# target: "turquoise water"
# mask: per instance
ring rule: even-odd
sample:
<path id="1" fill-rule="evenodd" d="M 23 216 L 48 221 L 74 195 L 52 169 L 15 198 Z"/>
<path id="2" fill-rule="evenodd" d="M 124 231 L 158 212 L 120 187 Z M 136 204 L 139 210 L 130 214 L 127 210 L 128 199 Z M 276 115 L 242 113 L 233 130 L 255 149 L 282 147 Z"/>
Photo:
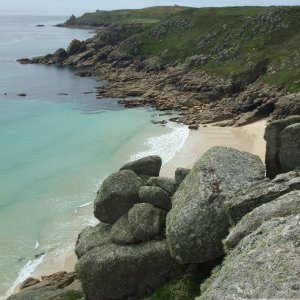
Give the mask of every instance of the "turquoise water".
<path id="1" fill-rule="evenodd" d="M 0 249 L 0 295 L 5 295 L 7 291 L 29 276 L 39 264 L 51 257 L 59 255 L 63 248 L 73 244 L 79 231 L 84 227 L 95 222 L 92 215 L 92 202 L 101 181 L 110 173 L 116 170 L 127 161 L 149 154 L 160 154 L 166 163 L 182 145 L 188 134 L 187 128 L 173 125 L 164 127 L 152 124 L 150 120 L 156 117 L 156 112 L 143 109 L 122 109 L 114 99 L 95 100 L 95 93 L 85 94 L 83 92 L 95 92 L 95 87 L 103 85 L 99 80 L 75 77 L 71 69 L 37 65 L 20 65 L 14 61 L 21 57 L 30 57 L 51 52 L 60 47 L 65 47 L 73 38 L 86 39 L 92 35 L 89 31 L 59 28 L 50 25 L 64 21 L 65 17 L 0 16 Z M 22 92 L 26 93 L 27 97 L 16 96 Z M 45 27 L 36 27 L 35 24 L 45 24 Z M 38 257 L 34 256 L 41 253 L 46 253 Z M 60 97 L 58 93 L 67 93 Z"/>

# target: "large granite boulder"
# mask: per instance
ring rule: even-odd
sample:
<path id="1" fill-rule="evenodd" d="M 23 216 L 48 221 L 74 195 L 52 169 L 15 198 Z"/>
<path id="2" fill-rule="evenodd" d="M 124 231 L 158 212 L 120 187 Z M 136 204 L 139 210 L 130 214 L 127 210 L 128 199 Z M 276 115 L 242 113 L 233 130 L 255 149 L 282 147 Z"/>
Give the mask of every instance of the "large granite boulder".
<path id="1" fill-rule="evenodd" d="M 277 177 L 272 180 L 266 179 L 252 185 L 248 188 L 238 193 L 233 197 L 227 199 L 225 203 L 230 223 L 234 225 L 240 221 L 246 214 L 250 212 L 257 207 L 261 205 L 272 201 L 283 195 L 288 193 L 293 190 L 300 189 L 300 171 L 295 171 L 277 175 Z"/>
<path id="2" fill-rule="evenodd" d="M 116 223 L 112 226 L 111 235 L 111 240 L 116 244 L 121 245 L 134 244 L 136 240 L 128 220 L 128 215 L 126 214 L 116 221 Z"/>
<path id="3" fill-rule="evenodd" d="M 127 213 L 134 204 L 140 202 L 138 192 L 142 185 L 142 180 L 138 177 L 136 173 L 130 170 L 124 170 L 114 173 L 105 179 L 100 188 L 94 204 L 94 216 L 102 222 L 112 224 L 123 215 Z"/>
<path id="4" fill-rule="evenodd" d="M 250 234 L 254 231 L 261 225 L 265 222 L 273 218 L 278 217 L 287 217 L 285 216 L 300 214 L 300 190 L 296 191 L 293 191 L 278 198 L 279 199 L 274 200 L 269 203 L 262 205 L 256 208 L 248 214 L 242 218 L 242 220 L 231 230 L 229 234 L 224 241 L 224 245 L 226 250 L 234 248 L 245 236 Z"/>
<path id="5" fill-rule="evenodd" d="M 167 216 L 166 229 L 166 234 L 171 254 L 180 264 L 205 262 L 224 255 L 222 241 L 227 236 L 230 225 L 226 212 L 226 208 L 224 202 L 226 198 L 232 196 L 238 191 L 245 188 L 251 183 L 260 180 L 264 178 L 265 168 L 259 157 L 246 152 L 242 152 L 234 149 L 222 147 L 213 147 L 202 156 L 181 184 L 172 199 L 172 208 Z"/>
<path id="6" fill-rule="evenodd" d="M 287 172 L 293 170 L 297 167 L 300 167 L 300 122 L 288 126 L 282 131 L 280 139 L 280 148 L 278 154 L 278 158 L 280 162 L 281 169 L 283 172 Z"/>
<path id="7" fill-rule="evenodd" d="M 95 247 L 103 246 L 111 242 L 111 237 L 110 235 L 112 226 L 108 224 L 100 223 L 94 227 L 90 226 L 82 230 L 82 231 L 78 236 L 78 237 L 75 248 L 75 252 L 78 258 L 79 258 L 84 254 Z"/>
<path id="8" fill-rule="evenodd" d="M 272 179 L 278 174 L 286 172 L 293 170 L 300 165 L 300 159 L 298 150 L 300 145 L 300 128 L 298 125 L 290 126 L 294 124 L 300 123 L 300 116 L 292 116 L 282 120 L 278 120 L 270 123 L 266 128 L 264 137 L 267 143 L 266 148 L 266 162 L 267 176 Z"/>
<path id="9" fill-rule="evenodd" d="M 163 209 L 167 211 L 171 209 L 171 200 L 169 194 L 161 188 L 156 186 L 143 186 L 139 191 L 139 197 L 142 203 L 149 203 L 156 207 Z"/>
<path id="10" fill-rule="evenodd" d="M 142 158 L 132 162 L 128 163 L 122 167 L 121 168 L 120 170 L 130 170 L 134 171 L 137 175 L 158 176 L 162 165 L 162 160 L 159 156 L 153 155 L 154 156 L 150 156 Z"/>
<path id="11" fill-rule="evenodd" d="M 154 241 L 149 243 L 132 246 L 120 246 L 112 244 L 107 246 L 93 249 L 80 258 L 76 266 L 76 271 L 81 281 L 84 292 L 85 298 L 87 300 L 127 299 L 138 300 L 150 295 L 154 290 L 163 284 L 175 274 L 178 268 L 176 262 L 171 258 L 166 241 Z"/>
<path id="12" fill-rule="evenodd" d="M 299 246 L 300 248 L 300 214 L 297 215 L 279 218 L 274 218 L 264 223 L 252 233 L 241 240 L 239 244 L 235 247 L 225 259 L 220 269 L 215 270 L 211 278 L 201 286 L 201 296 L 196 300 L 219 299 L 300 299 L 300 287 L 299 283 L 300 273 L 299 267 L 300 263 Z"/>
<path id="13" fill-rule="evenodd" d="M 135 204 L 128 213 L 128 221 L 131 228 L 134 236 L 137 240 L 142 241 L 147 241 L 156 237 L 161 231 L 164 224 L 165 224 L 166 212 L 148 203 L 141 203 L 139 204 Z"/>
<path id="14" fill-rule="evenodd" d="M 171 196 L 174 194 L 178 186 L 175 180 L 167 177 L 152 177 L 147 181 L 147 185 L 150 186 L 154 186 L 162 188 L 165 191 Z"/>

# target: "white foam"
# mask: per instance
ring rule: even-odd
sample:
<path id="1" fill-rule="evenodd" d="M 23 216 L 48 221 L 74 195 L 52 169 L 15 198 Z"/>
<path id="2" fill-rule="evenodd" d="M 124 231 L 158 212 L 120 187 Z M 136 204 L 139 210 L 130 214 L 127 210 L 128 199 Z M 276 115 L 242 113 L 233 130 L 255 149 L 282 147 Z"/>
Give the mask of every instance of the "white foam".
<path id="1" fill-rule="evenodd" d="M 85 203 L 80 205 L 75 208 L 75 213 L 77 214 L 79 209 L 82 208 L 86 207 L 92 204 L 94 202 L 92 201 Z"/>
<path id="2" fill-rule="evenodd" d="M 4 297 L 5 298 L 0 298 L 0 300 L 5 299 L 12 294 L 13 294 L 14 290 L 26 279 L 28 278 L 43 261 L 46 255 L 47 254 L 44 254 L 33 260 L 29 260 L 23 268 L 21 269 L 17 278 L 9 289 L 6 293 Z"/>
<path id="3" fill-rule="evenodd" d="M 167 127 L 171 128 L 172 130 L 170 133 L 155 137 L 150 138 L 144 143 L 148 148 L 148 150 L 140 152 L 131 156 L 129 160 L 133 161 L 140 158 L 151 155 L 159 155 L 162 159 L 163 165 L 172 159 L 175 155 L 183 146 L 189 134 L 189 130 L 187 126 L 183 125 L 171 124 L 167 124 Z"/>
<path id="4" fill-rule="evenodd" d="M 39 247 L 39 243 L 40 242 L 36 241 L 34 249 L 38 249 Z"/>

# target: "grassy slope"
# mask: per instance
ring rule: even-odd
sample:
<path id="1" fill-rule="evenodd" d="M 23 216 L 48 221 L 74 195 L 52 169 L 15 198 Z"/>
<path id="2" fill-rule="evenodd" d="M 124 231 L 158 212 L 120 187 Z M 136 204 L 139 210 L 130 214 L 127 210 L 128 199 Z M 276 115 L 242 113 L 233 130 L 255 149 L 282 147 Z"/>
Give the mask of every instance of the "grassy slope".
<path id="1" fill-rule="evenodd" d="M 205 64 L 201 64 L 200 68 L 226 77 L 240 74 L 265 58 L 269 59 L 270 68 L 267 74 L 260 79 L 270 84 L 282 85 L 291 91 L 300 91 L 300 6 L 296 7 L 240 7 L 218 8 L 191 8 L 172 6 L 174 7 L 155 7 L 135 10 L 101 11 L 84 15 L 77 19 L 77 23 L 96 24 L 107 24 L 115 23 L 136 24 L 143 23 L 145 28 L 128 38 L 128 43 L 123 43 L 121 50 L 134 55 L 138 54 L 144 57 L 157 56 L 165 63 L 184 62 L 189 56 L 200 55 L 206 58 Z"/>
<path id="2" fill-rule="evenodd" d="M 82 24 L 98 26 L 101 25 L 108 25 L 112 23 L 154 23 L 159 22 L 167 18 L 172 14 L 180 12 L 186 9 L 185 7 L 175 6 L 160 6 L 158 7 L 153 7 L 141 9 L 118 10 L 112 11 L 97 11 L 93 13 L 87 13 L 77 19 L 77 24 Z"/>
<path id="3" fill-rule="evenodd" d="M 209 57 L 207 62 L 202 68 L 208 71 L 217 73 L 224 76 L 228 76 L 241 73 L 257 62 L 265 58 L 270 59 L 270 64 L 274 66 L 274 72 L 261 78 L 270 84 L 283 85 L 292 91 L 300 91 L 299 51 L 300 47 L 300 7 L 286 8 L 244 7 L 236 8 L 211 8 L 186 10 L 169 18 L 167 22 L 174 23 L 176 19 L 182 19 L 189 23 L 189 28 L 171 26 L 165 35 L 155 38 L 150 34 L 146 34 L 141 38 L 140 53 L 145 56 L 158 56 L 165 62 L 184 61 L 186 57 L 197 55 L 204 55 Z M 160 23 L 150 30 L 157 30 L 165 23 Z M 221 52 L 225 53 L 225 58 L 219 59 Z M 236 48 L 240 49 L 237 52 L 233 51 L 230 57 L 230 51 Z M 269 13 L 270 17 L 265 18 L 261 16 Z"/>

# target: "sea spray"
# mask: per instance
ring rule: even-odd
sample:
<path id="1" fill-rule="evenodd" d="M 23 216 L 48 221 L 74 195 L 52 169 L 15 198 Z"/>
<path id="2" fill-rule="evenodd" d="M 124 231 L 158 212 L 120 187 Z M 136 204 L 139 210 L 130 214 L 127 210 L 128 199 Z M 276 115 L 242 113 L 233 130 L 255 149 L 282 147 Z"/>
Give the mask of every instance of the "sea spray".
<path id="1" fill-rule="evenodd" d="M 189 130 L 187 126 L 170 123 L 165 126 L 173 130 L 169 133 L 165 134 L 159 136 L 151 137 L 146 140 L 144 144 L 148 149 L 144 151 L 139 152 L 131 156 L 129 160 L 133 161 L 140 158 L 151 155 L 159 155 L 162 159 L 163 165 L 170 161 L 175 155 L 183 146 L 189 134 Z"/>
<path id="2" fill-rule="evenodd" d="M 39 256 L 35 259 L 31 260 L 29 260 L 26 264 L 20 271 L 17 278 L 16 279 L 10 288 L 9 288 L 4 297 L 0 296 L 0 300 L 5 299 L 12 294 L 19 285 L 26 279 L 31 276 L 31 275 L 36 269 L 43 261 L 47 254 L 46 253 Z"/>

